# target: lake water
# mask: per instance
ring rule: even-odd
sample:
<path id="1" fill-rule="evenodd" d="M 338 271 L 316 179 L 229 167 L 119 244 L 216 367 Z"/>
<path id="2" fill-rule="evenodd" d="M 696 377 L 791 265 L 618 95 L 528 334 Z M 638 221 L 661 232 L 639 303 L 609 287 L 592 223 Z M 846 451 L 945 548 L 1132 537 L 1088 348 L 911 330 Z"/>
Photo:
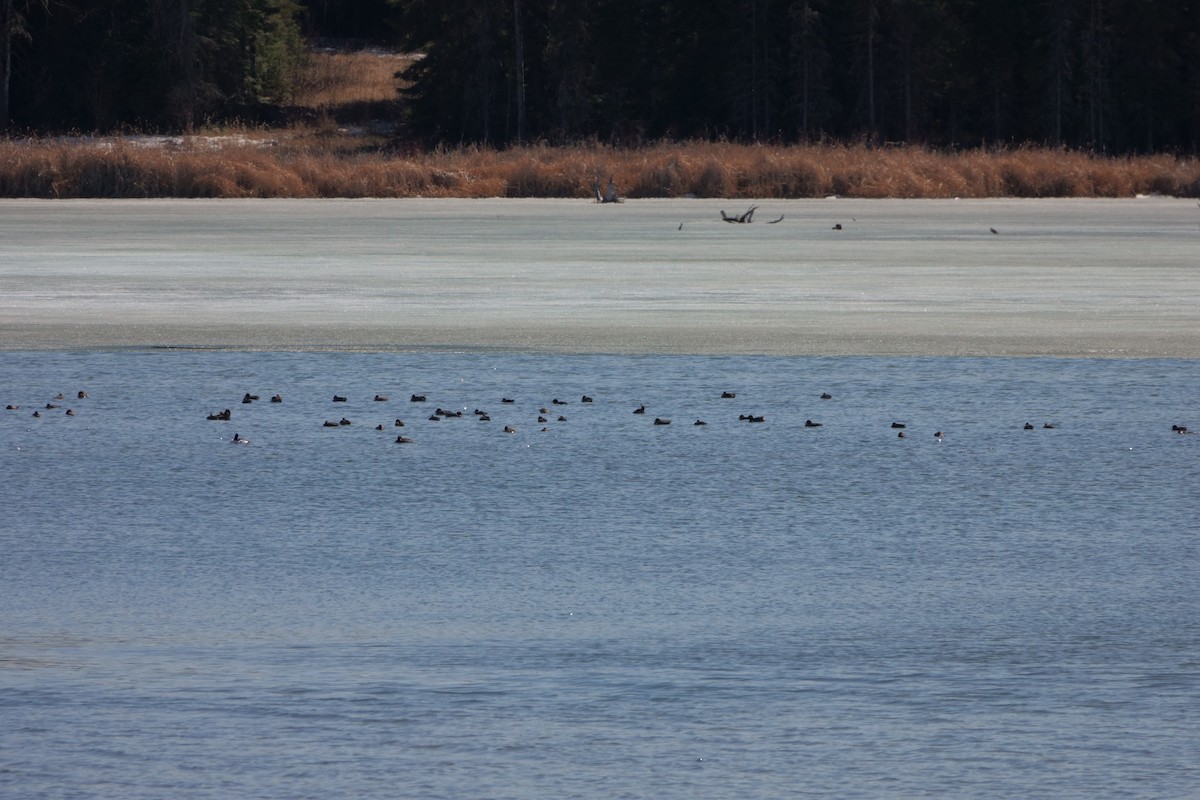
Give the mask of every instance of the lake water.
<path id="1" fill-rule="evenodd" d="M 760 220 L 786 214 L 779 225 L 726 226 L 705 200 L 598 206 L 537 203 L 0 203 L 0 406 L 0 463 L 5 511 L 0 522 L 0 797 L 827 798 L 1186 798 L 1200 787 L 1199 436 L 1172 433 L 1175 424 L 1200 428 L 1200 281 L 1192 262 L 1200 214 L 1183 202 L 1151 199 L 1116 203 L 762 203 Z"/>

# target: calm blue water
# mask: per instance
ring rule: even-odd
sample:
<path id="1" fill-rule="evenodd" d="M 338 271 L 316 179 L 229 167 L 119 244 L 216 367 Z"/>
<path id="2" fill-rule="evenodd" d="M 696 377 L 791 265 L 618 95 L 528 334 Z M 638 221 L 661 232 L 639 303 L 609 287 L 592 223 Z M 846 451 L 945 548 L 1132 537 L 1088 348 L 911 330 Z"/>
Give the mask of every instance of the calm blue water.
<path id="1" fill-rule="evenodd" d="M 498 353 L 257 353 L 128 349 L 114 352 L 0 352 L 0 406 L 0 463 L 5 511 L 0 526 L 0 796 L 16 798 L 468 798 L 869 798 L 914 797 L 1179 798 L 1200 796 L 1200 437 L 1172 434 L 1172 423 L 1200 428 L 1200 366 L 1195 361 L 545 356 Z M 436 406 L 465 411 L 463 419 L 427 420 Z M 232 422 L 205 420 L 230 407 Z M 61 408 L 41 408 L 61 391 Z"/>

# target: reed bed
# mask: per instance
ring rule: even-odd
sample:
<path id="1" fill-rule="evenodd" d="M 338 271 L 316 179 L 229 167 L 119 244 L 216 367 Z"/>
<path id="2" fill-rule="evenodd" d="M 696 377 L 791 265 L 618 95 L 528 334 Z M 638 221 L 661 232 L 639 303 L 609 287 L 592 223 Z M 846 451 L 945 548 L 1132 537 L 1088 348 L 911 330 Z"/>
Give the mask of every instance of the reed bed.
<path id="1" fill-rule="evenodd" d="M 839 196 L 867 198 L 1032 197 L 1129 197 L 1140 194 L 1200 197 L 1200 158 L 1163 155 L 1115 158 L 1086 153 L 1039 148 L 942 152 L 916 147 L 881 149 L 843 145 L 770 146 L 699 142 L 663 143 L 628 149 L 595 144 L 561 147 L 538 145 L 505 149 L 470 147 L 407 153 L 376 139 L 367 143 L 333 129 L 238 132 L 147 141 L 133 137 L 104 140 L 0 139 L 0 196 L 13 198 L 292 197 L 519 197 L 590 198 L 594 182 L 613 179 L 624 198 L 696 197 L 761 199 Z"/>

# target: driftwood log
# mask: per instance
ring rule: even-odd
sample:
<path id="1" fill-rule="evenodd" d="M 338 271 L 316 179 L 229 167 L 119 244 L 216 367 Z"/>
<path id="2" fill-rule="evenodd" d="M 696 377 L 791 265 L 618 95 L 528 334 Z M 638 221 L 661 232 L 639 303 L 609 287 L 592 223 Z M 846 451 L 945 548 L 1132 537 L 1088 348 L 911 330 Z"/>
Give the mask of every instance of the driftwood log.
<path id="1" fill-rule="evenodd" d="M 601 203 L 620 203 L 624 201 L 619 197 L 612 175 L 607 185 L 602 192 L 598 176 L 594 179 L 593 190 L 596 202 Z"/>
<path id="2" fill-rule="evenodd" d="M 747 211 L 740 215 L 729 215 L 723 210 L 720 211 L 722 220 L 729 223 L 747 224 L 753 222 L 753 215 L 758 206 L 751 206 Z M 773 220 L 769 220 L 767 224 L 774 224 L 783 220 L 784 214 L 778 218 Z"/>
<path id="3" fill-rule="evenodd" d="M 754 212 L 758 206 L 751 206 L 747 211 L 740 215 L 729 215 L 722 209 L 720 213 L 723 220 L 729 223 L 735 223 L 744 224 L 752 222 Z"/>

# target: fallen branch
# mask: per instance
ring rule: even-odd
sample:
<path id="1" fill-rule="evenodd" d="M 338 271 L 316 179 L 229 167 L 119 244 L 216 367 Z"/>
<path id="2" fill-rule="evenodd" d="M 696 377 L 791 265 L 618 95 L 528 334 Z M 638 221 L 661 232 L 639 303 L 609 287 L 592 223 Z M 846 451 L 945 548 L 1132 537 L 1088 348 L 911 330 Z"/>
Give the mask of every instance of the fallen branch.
<path id="1" fill-rule="evenodd" d="M 725 222 L 744 224 L 752 222 L 753 214 L 757 207 L 758 206 L 751 206 L 746 212 L 738 216 L 733 216 L 727 215 L 725 211 L 721 210 L 721 217 Z"/>
<path id="2" fill-rule="evenodd" d="M 612 176 L 611 175 L 607 186 L 602 194 L 598 176 L 594 179 L 593 190 L 596 202 L 601 203 L 620 203 L 624 201 L 619 196 Z"/>

